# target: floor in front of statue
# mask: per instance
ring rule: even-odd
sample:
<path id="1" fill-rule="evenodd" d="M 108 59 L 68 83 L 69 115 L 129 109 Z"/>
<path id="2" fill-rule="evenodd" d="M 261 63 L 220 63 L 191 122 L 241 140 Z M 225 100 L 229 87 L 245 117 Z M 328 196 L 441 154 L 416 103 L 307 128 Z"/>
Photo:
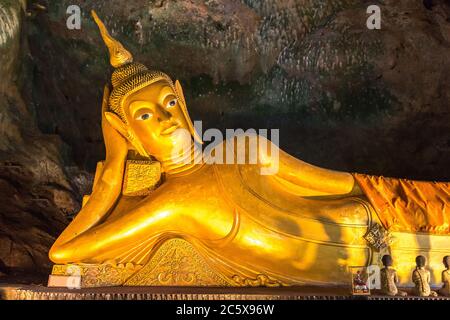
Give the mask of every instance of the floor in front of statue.
<path id="1" fill-rule="evenodd" d="M 112 287 L 73 289 L 61 288 L 50 288 L 40 285 L 4 284 L 0 284 L 0 299 L 11 300 L 346 300 L 350 299 L 355 300 L 426 300 L 430 299 L 435 300 L 450 299 L 450 297 L 419 297 L 410 295 L 406 297 L 390 297 L 377 295 L 376 290 L 373 295 L 367 296 L 351 296 L 349 288 L 343 287 L 314 287 L 310 286 L 298 287 L 266 288 L 225 288 L 203 287 Z"/>

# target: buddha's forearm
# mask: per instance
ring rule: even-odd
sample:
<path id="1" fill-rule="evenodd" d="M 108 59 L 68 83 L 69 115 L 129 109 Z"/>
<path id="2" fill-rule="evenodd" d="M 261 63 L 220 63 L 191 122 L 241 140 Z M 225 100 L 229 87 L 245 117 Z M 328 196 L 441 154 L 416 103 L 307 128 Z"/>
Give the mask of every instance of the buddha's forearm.
<path id="1" fill-rule="evenodd" d="M 50 254 L 51 260 L 56 263 L 62 263 L 83 262 L 90 263 L 97 258 L 105 255 L 109 257 L 105 260 L 113 259 L 113 256 L 108 256 L 108 253 L 122 247 L 126 247 L 127 243 L 133 244 L 144 238 L 149 241 L 153 238 L 158 236 L 163 230 L 170 230 L 180 232 L 185 227 L 190 225 L 189 219 L 183 221 L 183 226 L 176 226 L 180 220 L 179 215 L 173 215 L 167 216 L 163 213 L 149 214 L 148 211 L 153 211 L 143 206 L 131 212 L 126 216 L 108 221 L 90 229 L 84 233 L 65 242 L 56 247 L 52 247 Z"/>

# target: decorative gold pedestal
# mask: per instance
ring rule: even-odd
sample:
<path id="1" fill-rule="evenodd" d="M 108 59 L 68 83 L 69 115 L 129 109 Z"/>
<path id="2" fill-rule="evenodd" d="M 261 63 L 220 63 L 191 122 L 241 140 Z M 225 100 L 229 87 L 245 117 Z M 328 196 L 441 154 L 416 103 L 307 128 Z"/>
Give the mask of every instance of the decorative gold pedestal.
<path id="1" fill-rule="evenodd" d="M 126 286 L 225 286 L 236 285 L 234 282 L 210 267 L 205 260 L 190 243 L 182 239 L 177 238 L 166 241 L 157 251 L 146 265 L 127 280 L 124 284 Z"/>
<path id="2" fill-rule="evenodd" d="M 126 265 L 120 264 L 118 265 L 110 264 L 92 265 L 84 264 L 71 264 L 67 265 L 53 265 L 52 275 L 73 276 L 81 276 L 81 287 L 84 288 L 101 287 L 116 286 L 120 286 L 138 270 L 143 266 L 135 266 L 130 264 Z"/>
<path id="3" fill-rule="evenodd" d="M 235 288 L 229 287 L 223 288 L 201 287 L 192 288 L 186 287 L 119 287 L 97 288 L 73 289 L 49 288 L 33 285 L 0 285 L 0 300 L 114 300 L 226 300 L 445 300 L 450 301 L 450 297 L 425 297 L 409 296 L 405 297 L 397 296 L 381 296 L 377 295 L 365 296 L 350 296 L 350 288 L 334 287 L 311 287 L 255 288 Z"/>
<path id="4" fill-rule="evenodd" d="M 115 286 L 216 286 L 220 287 L 231 286 L 242 286 L 242 280 L 238 277 L 229 278 L 212 268 L 210 266 L 204 257 L 200 255 L 194 247 L 189 242 L 179 238 L 175 238 L 166 241 L 160 246 L 145 265 L 121 264 L 108 263 L 99 265 L 78 264 L 60 265 L 54 265 L 51 275 L 75 276 L 81 275 L 81 288 Z M 261 285 L 265 281 L 259 281 Z"/>

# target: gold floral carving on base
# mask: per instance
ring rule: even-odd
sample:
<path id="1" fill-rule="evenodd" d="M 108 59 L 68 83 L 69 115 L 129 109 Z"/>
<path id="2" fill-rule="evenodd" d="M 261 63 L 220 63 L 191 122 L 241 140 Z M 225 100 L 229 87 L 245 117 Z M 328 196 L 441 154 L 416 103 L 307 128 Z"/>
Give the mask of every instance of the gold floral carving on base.
<path id="1" fill-rule="evenodd" d="M 116 265 L 114 264 L 107 263 L 103 264 L 78 264 L 58 265 L 54 265 L 52 271 L 52 275 L 77 276 L 81 276 L 81 287 L 84 288 L 95 287 L 118 286 L 122 285 L 126 280 L 139 270 L 142 266 L 130 264 L 120 264 Z"/>
<path id="2" fill-rule="evenodd" d="M 208 263 L 208 258 L 203 255 L 189 242 L 180 238 L 174 238 L 166 241 L 159 246 L 148 262 L 144 265 L 106 263 L 102 264 L 77 264 L 53 265 L 52 275 L 75 276 L 81 276 L 81 288 L 117 286 L 206 286 L 229 287 L 255 287 L 259 286 L 272 287 L 283 286 L 284 284 L 263 274 L 255 274 L 250 277 L 231 273 L 227 276 L 220 271 L 217 266 L 213 267 Z"/>
<path id="3" fill-rule="evenodd" d="M 127 160 L 126 165 L 123 189 L 123 195 L 128 196 L 145 196 L 150 194 L 158 185 L 161 179 L 161 164 L 156 161 L 153 162 L 149 161 Z"/>
<path id="4" fill-rule="evenodd" d="M 247 278 L 236 275 L 232 277 L 236 284 L 237 285 L 245 287 L 262 287 L 260 286 L 269 287 L 278 287 L 287 285 L 277 280 L 272 279 L 267 276 L 263 274 L 258 274 L 255 279 L 251 278 Z"/>
<path id="5" fill-rule="evenodd" d="M 123 284 L 129 286 L 231 286 L 236 285 L 233 281 L 210 267 L 203 256 L 201 256 L 193 246 L 185 240 L 179 238 L 176 238 L 165 241 L 155 254 L 143 268 Z"/>

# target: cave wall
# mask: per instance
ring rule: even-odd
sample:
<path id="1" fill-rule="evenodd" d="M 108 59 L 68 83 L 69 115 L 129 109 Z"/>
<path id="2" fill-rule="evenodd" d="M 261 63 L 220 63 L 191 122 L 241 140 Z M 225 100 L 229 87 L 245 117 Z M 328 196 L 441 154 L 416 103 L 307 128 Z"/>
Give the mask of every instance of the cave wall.
<path id="1" fill-rule="evenodd" d="M 446 163 L 450 153 L 449 106 L 450 65 L 449 54 L 449 1 L 433 1 L 429 11 L 420 0 L 382 1 L 341 0 L 323 1 L 310 0 L 268 1 L 239 0 L 139 1 L 67 1 L 40 1 L 44 9 L 35 11 L 28 36 L 35 69 L 31 96 L 27 100 L 35 106 L 39 126 L 42 132 L 59 135 L 71 148 L 72 154 L 69 158 L 82 168 L 91 172 L 104 153 L 100 130 L 100 105 L 102 88 L 110 73 L 107 53 L 89 13 L 90 9 L 95 9 L 114 35 L 134 53 L 136 60 L 179 79 L 184 86 L 192 118 L 204 120 L 204 128 L 281 128 L 281 146 L 290 153 L 309 162 L 333 169 L 419 179 L 450 180 L 450 170 Z M 366 7 L 377 2 L 382 9 L 382 30 L 366 29 Z M 68 30 L 66 26 L 66 8 L 71 4 L 78 4 L 82 11 L 81 30 Z"/>
<path id="2" fill-rule="evenodd" d="M 27 70 L 27 48 L 22 4 L 20 2 L 1 0 L 0 5 L 0 128 L 1 133 L 0 144 L 0 274 L 12 274 L 29 271 L 46 272 L 50 266 L 47 256 L 48 248 L 67 223 L 66 215 L 76 210 L 78 206 L 71 184 L 64 172 L 60 154 L 62 143 L 58 136 L 43 135 L 39 130 L 33 112 L 23 97 L 21 90 L 26 87 L 30 76 Z"/>
<path id="3" fill-rule="evenodd" d="M 308 0 L 177 0 L 95 1 L 91 0 L 29 1 L 0 0 L 0 180 L 0 272 L 7 273 L 35 270 L 45 274 L 51 265 L 47 258 L 48 248 L 73 215 L 79 210 L 82 194 L 89 192 L 96 162 L 105 158 L 100 125 L 100 103 L 104 84 L 108 82 L 111 71 L 107 53 L 89 11 L 94 8 L 110 30 L 135 55 L 135 60 L 167 73 L 183 84 L 192 119 L 203 120 L 203 128 L 280 128 L 280 144 L 284 150 L 308 162 L 331 169 L 417 179 L 450 181 L 450 133 L 450 2 L 446 0 L 427 1 L 427 7 L 421 0 L 391 0 L 379 1 L 333 0 L 326 1 Z M 382 30 L 366 29 L 366 7 L 376 3 L 382 8 Z M 68 5 L 78 4 L 82 11 L 81 30 L 69 30 L 66 25 Z"/>

